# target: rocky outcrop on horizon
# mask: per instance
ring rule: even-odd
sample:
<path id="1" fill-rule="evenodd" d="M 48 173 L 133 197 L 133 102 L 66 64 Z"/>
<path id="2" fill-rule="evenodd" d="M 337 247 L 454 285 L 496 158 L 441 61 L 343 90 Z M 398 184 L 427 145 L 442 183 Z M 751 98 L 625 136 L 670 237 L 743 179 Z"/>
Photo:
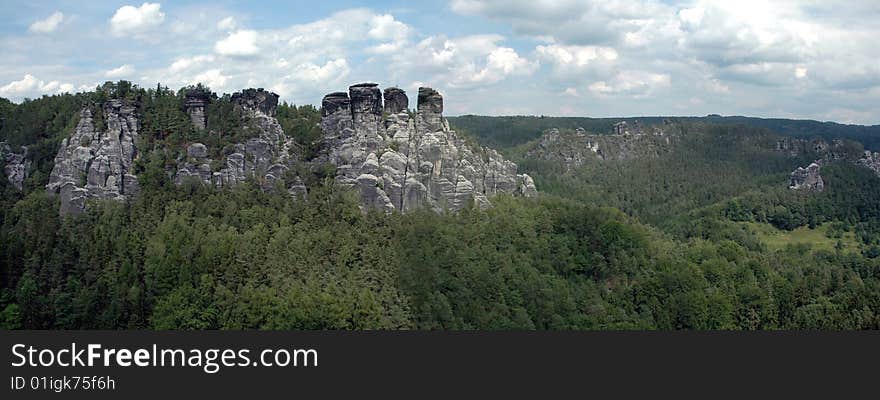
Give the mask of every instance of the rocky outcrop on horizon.
<path id="1" fill-rule="evenodd" d="M 582 128 L 578 128 L 573 131 L 554 128 L 547 130 L 531 147 L 526 153 L 526 157 L 536 159 L 561 163 L 565 172 L 572 172 L 591 160 L 626 160 L 641 157 L 655 158 L 666 152 L 670 151 L 674 140 L 674 135 L 668 133 L 665 129 L 658 127 L 652 127 L 649 131 L 636 122 L 629 124 L 624 120 L 613 125 L 611 134 L 598 134 L 588 133 Z"/>
<path id="2" fill-rule="evenodd" d="M 10 146 L 4 142 L 0 142 L 0 162 L 3 166 L 4 174 L 7 180 L 19 191 L 23 190 L 24 182 L 29 175 L 31 162 L 27 157 L 27 146 L 21 146 L 21 153 L 14 152 Z"/>
<path id="3" fill-rule="evenodd" d="M 852 149 L 847 146 L 845 141 L 839 139 L 835 139 L 830 143 L 824 139 L 818 137 L 810 139 L 802 138 L 785 137 L 778 140 L 776 144 L 776 151 L 787 153 L 790 157 L 794 157 L 802 155 L 814 155 L 818 158 L 828 161 L 850 158 L 853 156 Z"/>
<path id="4" fill-rule="evenodd" d="M 496 151 L 470 143 L 450 129 L 443 115 L 443 98 L 436 90 L 425 87 L 419 88 L 416 113 L 412 116 L 408 111 L 408 98 L 403 90 L 396 88 L 386 88 L 383 96 L 377 84 L 365 83 L 351 86 L 348 92 L 337 92 L 326 95 L 322 102 L 322 132 L 321 154 L 314 161 L 336 165 L 336 180 L 339 185 L 357 188 L 363 208 L 375 208 L 388 212 L 396 210 L 403 212 L 426 207 L 436 211 L 458 210 L 472 202 L 481 207 L 489 206 L 491 196 L 501 193 L 528 196 L 537 194 L 533 180 L 527 174 L 517 174 L 517 167 L 513 162 L 506 160 Z"/>
<path id="5" fill-rule="evenodd" d="M 91 109 L 85 108 L 80 112 L 79 121 L 70 137 L 63 140 L 56 156 L 53 169 L 46 187 L 48 192 L 61 194 L 61 214 L 78 213 L 83 211 L 89 198 L 123 200 L 137 193 L 139 187 L 137 179 L 132 170 L 132 164 L 137 154 L 136 143 L 138 132 L 138 119 L 136 115 L 136 104 L 120 100 L 110 100 L 101 105 L 105 130 L 96 129 Z"/>
<path id="6" fill-rule="evenodd" d="M 824 182 L 820 174 L 821 165 L 815 162 L 806 167 L 799 167 L 791 173 L 789 183 L 789 188 L 793 190 L 802 190 L 819 192 L 824 190 Z"/>

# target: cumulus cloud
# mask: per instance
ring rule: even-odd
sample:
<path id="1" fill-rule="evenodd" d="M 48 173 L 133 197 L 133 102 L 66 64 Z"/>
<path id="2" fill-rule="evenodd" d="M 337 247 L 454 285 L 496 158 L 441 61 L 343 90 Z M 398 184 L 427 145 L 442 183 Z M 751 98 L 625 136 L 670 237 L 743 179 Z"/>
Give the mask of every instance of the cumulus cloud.
<path id="1" fill-rule="evenodd" d="M 214 57 L 210 55 L 200 55 L 198 56 L 181 58 L 174 61 L 169 67 L 169 71 L 175 73 L 188 70 L 193 67 L 208 64 L 214 62 Z"/>
<path id="2" fill-rule="evenodd" d="M 234 3 L 186 5 L 169 10 L 157 3 L 135 3 L 100 11 L 111 16 L 107 28 L 113 37 L 73 22 L 71 15 L 32 15 L 30 33 L 11 33 L 2 38 L 7 45 L 0 63 L 2 95 L 16 99 L 80 87 L 88 89 L 106 79 L 127 78 L 149 87 L 159 82 L 172 88 L 201 81 L 222 92 L 253 86 L 271 88 L 288 101 L 316 103 L 325 92 L 343 89 L 352 82 L 365 81 L 415 88 L 418 84 L 436 87 L 449 96 L 449 111 L 465 113 L 505 112 L 580 115 L 612 115 L 653 113 L 702 114 L 708 113 L 797 116 L 879 122 L 880 115 L 873 105 L 880 101 L 880 46 L 875 45 L 880 29 L 876 22 L 880 9 L 876 2 L 848 2 L 846 7 L 813 0 L 741 1 L 681 0 L 449 0 L 451 11 L 468 16 L 456 24 L 410 24 L 422 20 L 399 12 L 349 9 L 288 26 L 251 26 L 239 16 L 254 11 Z M 433 12 L 434 4 L 413 6 L 423 13 Z M 86 22 L 91 8 L 79 10 Z M 65 28 L 65 35 L 44 35 Z M 102 46 L 90 45 L 99 36 Z M 130 38 L 140 39 L 134 49 Z"/>
<path id="3" fill-rule="evenodd" d="M 30 74 L 25 74 L 21 80 L 13 81 L 3 86 L 0 86 L 0 96 L 16 99 L 20 99 L 26 97 L 36 97 L 45 94 L 52 94 L 68 92 L 72 91 L 74 87 L 69 83 L 62 83 L 58 81 L 54 81 L 46 82 L 37 78 Z"/>
<path id="4" fill-rule="evenodd" d="M 110 78 L 122 78 L 129 77 L 134 71 L 134 67 L 128 64 L 124 64 L 116 68 L 108 70 L 104 74 L 105 77 Z"/>
<path id="5" fill-rule="evenodd" d="M 664 74 L 660 74 L 643 71 L 622 71 L 608 80 L 597 81 L 589 85 L 589 90 L 597 95 L 626 95 L 638 97 L 650 95 L 653 91 L 671 86 L 671 76 Z"/>
<path id="6" fill-rule="evenodd" d="M 257 45 L 257 39 L 258 35 L 256 31 L 252 30 L 239 30 L 229 35 L 224 39 L 217 42 L 215 46 L 215 51 L 219 54 L 229 56 L 250 56 L 258 54 L 260 50 Z"/>
<path id="7" fill-rule="evenodd" d="M 557 65 L 564 66 L 583 67 L 595 62 L 606 61 L 615 61 L 618 57 L 618 53 L 614 49 L 609 47 L 589 46 L 538 45 L 535 49 L 539 55 Z"/>
<path id="8" fill-rule="evenodd" d="M 467 15 L 481 15 L 510 24 L 514 31 L 520 34 L 541 38 L 549 37 L 571 44 L 589 45 L 602 44 L 615 44 L 624 40 L 627 34 L 636 34 L 651 26 L 650 22 L 654 19 L 669 13 L 670 7 L 660 2 L 651 0 L 629 1 L 599 1 L 595 0 L 579 1 L 533 0 L 453 0 L 450 5 L 453 11 Z"/>
<path id="9" fill-rule="evenodd" d="M 394 64 L 400 71 L 409 73 L 418 72 L 437 83 L 455 88 L 471 88 L 491 85 L 512 76 L 529 75 L 535 71 L 538 64 L 520 55 L 512 48 L 498 45 L 504 38 L 499 35 L 473 35 L 451 38 L 442 35 L 429 37 L 395 55 Z"/>
<path id="10" fill-rule="evenodd" d="M 737 64 L 745 64 L 761 62 L 794 62 L 811 55 L 820 27 L 791 17 L 793 11 L 783 6 L 781 2 L 761 2 L 745 0 L 749 7 L 744 7 L 742 3 L 699 1 L 690 8 L 682 9 L 679 13 L 683 30 L 680 44 L 694 56 L 702 60 L 724 67 Z"/>
<path id="11" fill-rule="evenodd" d="M 150 30 L 162 24 L 165 18 L 165 14 L 161 10 L 161 5 L 158 3 L 150 3 L 146 2 L 138 7 L 128 5 L 118 8 L 110 20 L 111 32 L 117 36 L 138 35 Z"/>
<path id="12" fill-rule="evenodd" d="M 548 45 L 540 45 L 535 48 L 535 55 L 542 63 L 552 68 L 552 78 L 558 81 L 563 85 L 569 85 L 589 79 L 608 75 L 612 73 L 619 57 L 618 53 L 614 48 L 601 46 L 591 46 L 569 45 L 550 44 Z"/>
<path id="13" fill-rule="evenodd" d="M 210 69 L 197 75 L 191 80 L 190 79 L 189 84 L 203 83 L 210 87 L 221 89 L 225 89 L 228 77 L 224 75 L 220 69 Z"/>
<path id="14" fill-rule="evenodd" d="M 371 51 L 381 54 L 387 54 L 398 50 L 407 44 L 411 29 L 408 25 L 396 20 L 392 15 L 386 14 L 381 15 L 376 15 L 372 17 L 369 23 L 369 30 L 367 34 L 370 38 L 382 41 L 378 45 L 371 47 Z"/>
<path id="15" fill-rule="evenodd" d="M 48 17 L 44 19 L 33 22 L 29 27 L 28 31 L 35 33 L 50 33 L 55 31 L 64 20 L 64 15 L 61 11 L 56 11 Z"/>

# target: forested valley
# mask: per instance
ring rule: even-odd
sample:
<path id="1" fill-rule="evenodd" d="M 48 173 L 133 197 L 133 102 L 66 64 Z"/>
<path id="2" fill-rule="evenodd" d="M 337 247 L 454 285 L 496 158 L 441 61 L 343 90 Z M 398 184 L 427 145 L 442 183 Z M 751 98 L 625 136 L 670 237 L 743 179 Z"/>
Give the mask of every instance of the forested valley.
<path id="1" fill-rule="evenodd" d="M 225 95 L 216 96 L 206 111 L 211 131 L 194 130 L 183 110 L 184 94 L 161 87 L 144 89 L 120 81 L 85 94 L 48 96 L 16 104 L 0 99 L 0 140 L 14 147 L 27 146 L 31 172 L 20 191 L 0 176 L 0 323 L 4 329 L 802 329 L 880 329 L 880 179 L 871 171 L 842 158 L 823 165 L 824 192 L 790 191 L 788 173 L 814 160 L 812 153 L 793 157 L 773 150 L 774 143 L 793 132 L 743 121 L 670 120 L 681 139 L 660 156 L 618 160 L 589 160 L 571 171 L 552 160 L 530 158 L 528 151 L 549 127 L 608 134 L 614 121 L 584 122 L 508 116 L 504 124 L 487 117 L 449 118 L 453 126 L 476 141 L 500 150 L 534 178 L 540 196 L 529 198 L 498 195 L 486 209 L 473 205 L 453 214 L 420 210 L 404 213 L 362 212 L 354 195 L 334 184 L 330 171 L 302 168 L 309 196 L 295 200 L 287 193 L 261 191 L 258 181 L 221 189 L 193 183 L 175 185 L 166 171 L 190 142 L 200 141 L 220 155 L 252 133 Z M 59 216 L 58 198 L 44 190 L 59 145 L 76 127 L 79 109 L 99 104 L 109 98 L 137 100 L 141 122 L 137 168 L 140 193 L 128 202 L 94 202 L 80 215 Z M 280 104 L 276 117 L 307 158 L 320 136 L 320 108 Z M 859 140 L 866 130 L 836 126 L 833 131 L 798 134 Z M 851 142 L 855 154 L 872 142 Z M 787 240 L 802 235 L 810 240 Z"/>

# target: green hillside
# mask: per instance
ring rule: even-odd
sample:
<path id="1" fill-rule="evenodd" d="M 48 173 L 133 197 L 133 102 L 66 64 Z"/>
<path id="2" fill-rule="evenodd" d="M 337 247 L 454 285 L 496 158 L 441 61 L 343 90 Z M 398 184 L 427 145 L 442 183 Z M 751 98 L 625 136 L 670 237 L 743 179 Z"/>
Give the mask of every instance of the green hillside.
<path id="1" fill-rule="evenodd" d="M 79 96 L 50 96 L 18 104 L 0 102 L 3 119 L 0 140 L 32 146 L 33 173 L 21 192 L 0 178 L 0 325 L 6 329 L 808 329 L 880 329 L 880 177 L 846 160 L 831 162 L 821 169 L 827 188 L 819 194 L 787 190 L 788 172 L 814 159 L 810 153 L 793 157 L 776 151 L 777 133 L 756 127 L 684 121 L 666 125 L 670 148 L 620 160 L 589 159 L 569 172 L 551 158 L 536 159 L 529 150 L 544 126 L 605 132 L 612 120 L 570 119 L 562 127 L 559 120 L 513 117 L 479 121 L 464 130 L 485 143 L 506 143 L 505 152 L 535 178 L 540 195 L 535 198 L 494 197 L 490 208 L 469 207 L 459 212 L 362 213 L 352 193 L 334 183 L 331 174 L 307 170 L 308 198 L 294 200 L 286 191 L 264 192 L 253 180 L 228 189 L 172 183 L 165 166 L 179 158 L 180 144 L 197 138 L 221 147 L 247 137 L 242 121 L 220 96 L 207 117 L 223 130 L 212 139 L 185 127 L 181 93 L 116 84 Z M 144 155 L 137 161 L 141 193 L 129 202 L 94 202 L 81 216 L 59 216 L 59 200 L 43 190 L 59 144 L 75 124 L 76 110 L 105 98 L 139 97 Z M 315 142 L 320 109 L 282 105 L 278 111 L 279 123 L 304 152 Z M 513 136 L 500 135 L 514 125 Z"/>

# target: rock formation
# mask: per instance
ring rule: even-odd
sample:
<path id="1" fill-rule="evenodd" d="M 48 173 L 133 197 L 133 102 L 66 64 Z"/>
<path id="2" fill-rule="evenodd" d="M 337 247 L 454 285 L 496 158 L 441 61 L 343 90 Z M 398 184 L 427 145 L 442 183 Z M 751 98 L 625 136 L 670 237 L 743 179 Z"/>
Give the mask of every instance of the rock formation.
<path id="1" fill-rule="evenodd" d="M 132 165 L 137 153 L 135 146 L 138 133 L 138 120 L 135 114 L 136 105 L 119 100 L 110 100 L 101 105 L 104 123 L 107 129 L 100 131 L 96 129 L 91 110 L 87 107 L 80 112 L 79 121 L 71 137 L 64 139 L 55 159 L 55 164 L 50 176 L 47 190 L 52 193 L 61 193 L 61 214 L 82 212 L 88 198 L 121 200 L 137 193 L 138 189 L 137 179 L 132 170 Z"/>
<path id="2" fill-rule="evenodd" d="M 327 94 L 322 101 L 322 123 L 323 137 L 320 154 L 315 161 L 319 163 L 330 163 L 336 166 L 336 179 L 338 184 L 358 189 L 364 208 L 376 208 L 388 212 L 395 210 L 404 211 L 425 207 L 438 211 L 460 209 L 472 202 L 481 207 L 490 206 L 489 198 L 499 192 L 528 196 L 536 194 L 533 180 L 527 175 L 516 175 L 516 164 L 504 159 L 497 151 L 471 145 L 449 128 L 448 124 L 442 116 L 443 98 L 438 92 L 430 88 L 419 88 L 416 116 L 408 115 L 407 97 L 403 90 L 396 88 L 385 89 L 383 106 L 378 84 L 366 83 L 351 86 L 348 93 L 340 92 Z"/>
<path id="3" fill-rule="evenodd" d="M 790 157 L 805 155 L 819 156 L 813 164 L 818 166 L 815 172 L 816 178 L 808 178 L 807 181 L 816 182 L 813 186 L 809 185 L 803 186 L 799 184 L 809 173 L 808 169 L 799 168 L 792 173 L 789 187 L 793 189 L 806 188 L 818 191 L 824 190 L 824 183 L 818 175 L 818 167 L 830 162 L 841 161 L 851 162 L 869 169 L 880 178 L 880 153 L 869 151 L 862 151 L 862 145 L 856 142 L 835 139 L 830 143 L 821 138 L 806 139 L 786 137 L 777 141 L 776 150 L 787 153 Z"/>
<path id="4" fill-rule="evenodd" d="M 857 164 L 865 167 L 873 171 L 876 175 L 880 176 L 880 153 L 865 150 L 861 158 L 857 160 Z"/>
<path id="5" fill-rule="evenodd" d="M 516 166 L 495 151 L 470 144 L 451 130 L 442 115 L 443 97 L 431 88 L 420 88 L 416 115 L 409 115 L 407 94 L 401 89 L 391 88 L 382 93 L 374 83 L 352 85 L 347 92 L 329 93 L 322 101 L 322 131 L 321 150 L 314 160 L 300 161 L 295 142 L 285 134 L 275 115 L 279 96 L 262 89 L 246 89 L 231 96 L 232 104 L 243 117 L 241 122 L 249 140 L 231 145 L 222 156 L 202 143 L 190 143 L 167 172 L 178 185 L 193 181 L 217 187 L 228 187 L 253 178 L 264 191 L 285 190 L 297 197 L 306 196 L 306 186 L 289 170 L 298 162 L 317 168 L 329 163 L 336 166 L 336 184 L 357 189 L 364 209 L 396 210 L 403 211 L 426 207 L 437 211 L 458 210 L 471 203 L 483 207 L 490 206 L 489 198 L 499 192 L 532 197 L 537 193 L 531 176 L 516 174 Z M 90 198 L 124 200 L 138 191 L 138 183 L 131 167 L 138 153 L 135 147 L 138 129 L 135 104 L 111 99 L 100 106 L 107 129 L 97 130 L 91 109 L 83 109 L 74 133 L 62 142 L 47 189 L 61 195 L 62 214 L 81 212 Z M 185 109 L 197 129 L 206 129 L 205 107 L 211 99 L 210 94 L 195 90 L 186 94 Z"/>
<path id="6" fill-rule="evenodd" d="M 385 113 L 390 115 L 408 111 L 408 98 L 404 90 L 393 87 L 384 89 L 384 109 Z"/>
<path id="7" fill-rule="evenodd" d="M 623 121 L 613 125 L 612 134 L 589 134 L 581 127 L 573 131 L 554 128 L 547 130 L 537 141 L 532 143 L 531 147 L 525 155 L 529 158 L 556 162 L 560 163 L 567 173 L 575 170 L 591 160 L 624 160 L 642 157 L 649 157 L 653 158 L 671 150 L 675 136 L 667 135 L 665 131 L 658 127 L 653 128 L 650 134 L 645 134 L 639 124 L 634 122 L 633 126 L 639 128 L 634 132 L 629 130 L 627 122 Z"/>
<path id="8" fill-rule="evenodd" d="M 274 117 L 278 102 L 278 95 L 272 92 L 266 91 L 262 88 L 257 89 L 253 88 L 249 88 L 242 91 L 232 94 L 232 102 L 237 105 L 243 108 L 254 112 L 259 111 L 264 115 Z"/>
<path id="9" fill-rule="evenodd" d="M 211 95 L 207 90 L 191 89 L 185 93 L 185 110 L 190 117 L 192 124 L 196 129 L 203 130 L 207 128 L 207 121 L 206 108 L 211 100 Z"/>
<path id="10" fill-rule="evenodd" d="M 834 140 L 830 143 L 823 139 L 818 137 L 810 139 L 800 138 L 785 137 L 778 140 L 776 144 L 776 151 L 787 153 L 789 156 L 794 157 L 801 155 L 813 155 L 824 160 L 833 160 L 844 159 L 848 157 L 847 148 L 842 140 Z"/>
<path id="11" fill-rule="evenodd" d="M 4 142 L 0 142 L 0 164 L 3 164 L 4 173 L 8 181 L 19 191 L 23 190 L 23 185 L 29 174 L 31 162 L 27 157 L 27 147 L 21 146 L 21 154 L 13 152 L 10 146 Z"/>
<path id="12" fill-rule="evenodd" d="M 186 157 L 178 161 L 178 167 L 174 177 L 175 183 L 180 184 L 194 179 L 206 184 L 219 187 L 236 185 L 254 177 L 263 190 L 269 191 L 274 190 L 277 181 L 282 181 L 294 158 L 290 155 L 293 142 L 283 131 L 278 121 L 274 116 L 278 102 L 278 95 L 261 89 L 248 89 L 232 95 L 233 104 L 240 109 L 250 125 L 246 128 L 256 130 L 258 135 L 242 143 L 235 144 L 232 152 L 220 162 L 210 158 L 208 149 L 203 143 L 191 143 L 186 150 Z M 304 195 L 305 189 L 301 182 L 297 182 L 286 189 L 297 196 Z"/>
<path id="13" fill-rule="evenodd" d="M 807 168 L 799 167 L 791 173 L 790 177 L 789 188 L 793 190 L 797 190 L 820 191 L 824 190 L 824 182 L 820 174 L 820 164 L 813 162 Z"/>

